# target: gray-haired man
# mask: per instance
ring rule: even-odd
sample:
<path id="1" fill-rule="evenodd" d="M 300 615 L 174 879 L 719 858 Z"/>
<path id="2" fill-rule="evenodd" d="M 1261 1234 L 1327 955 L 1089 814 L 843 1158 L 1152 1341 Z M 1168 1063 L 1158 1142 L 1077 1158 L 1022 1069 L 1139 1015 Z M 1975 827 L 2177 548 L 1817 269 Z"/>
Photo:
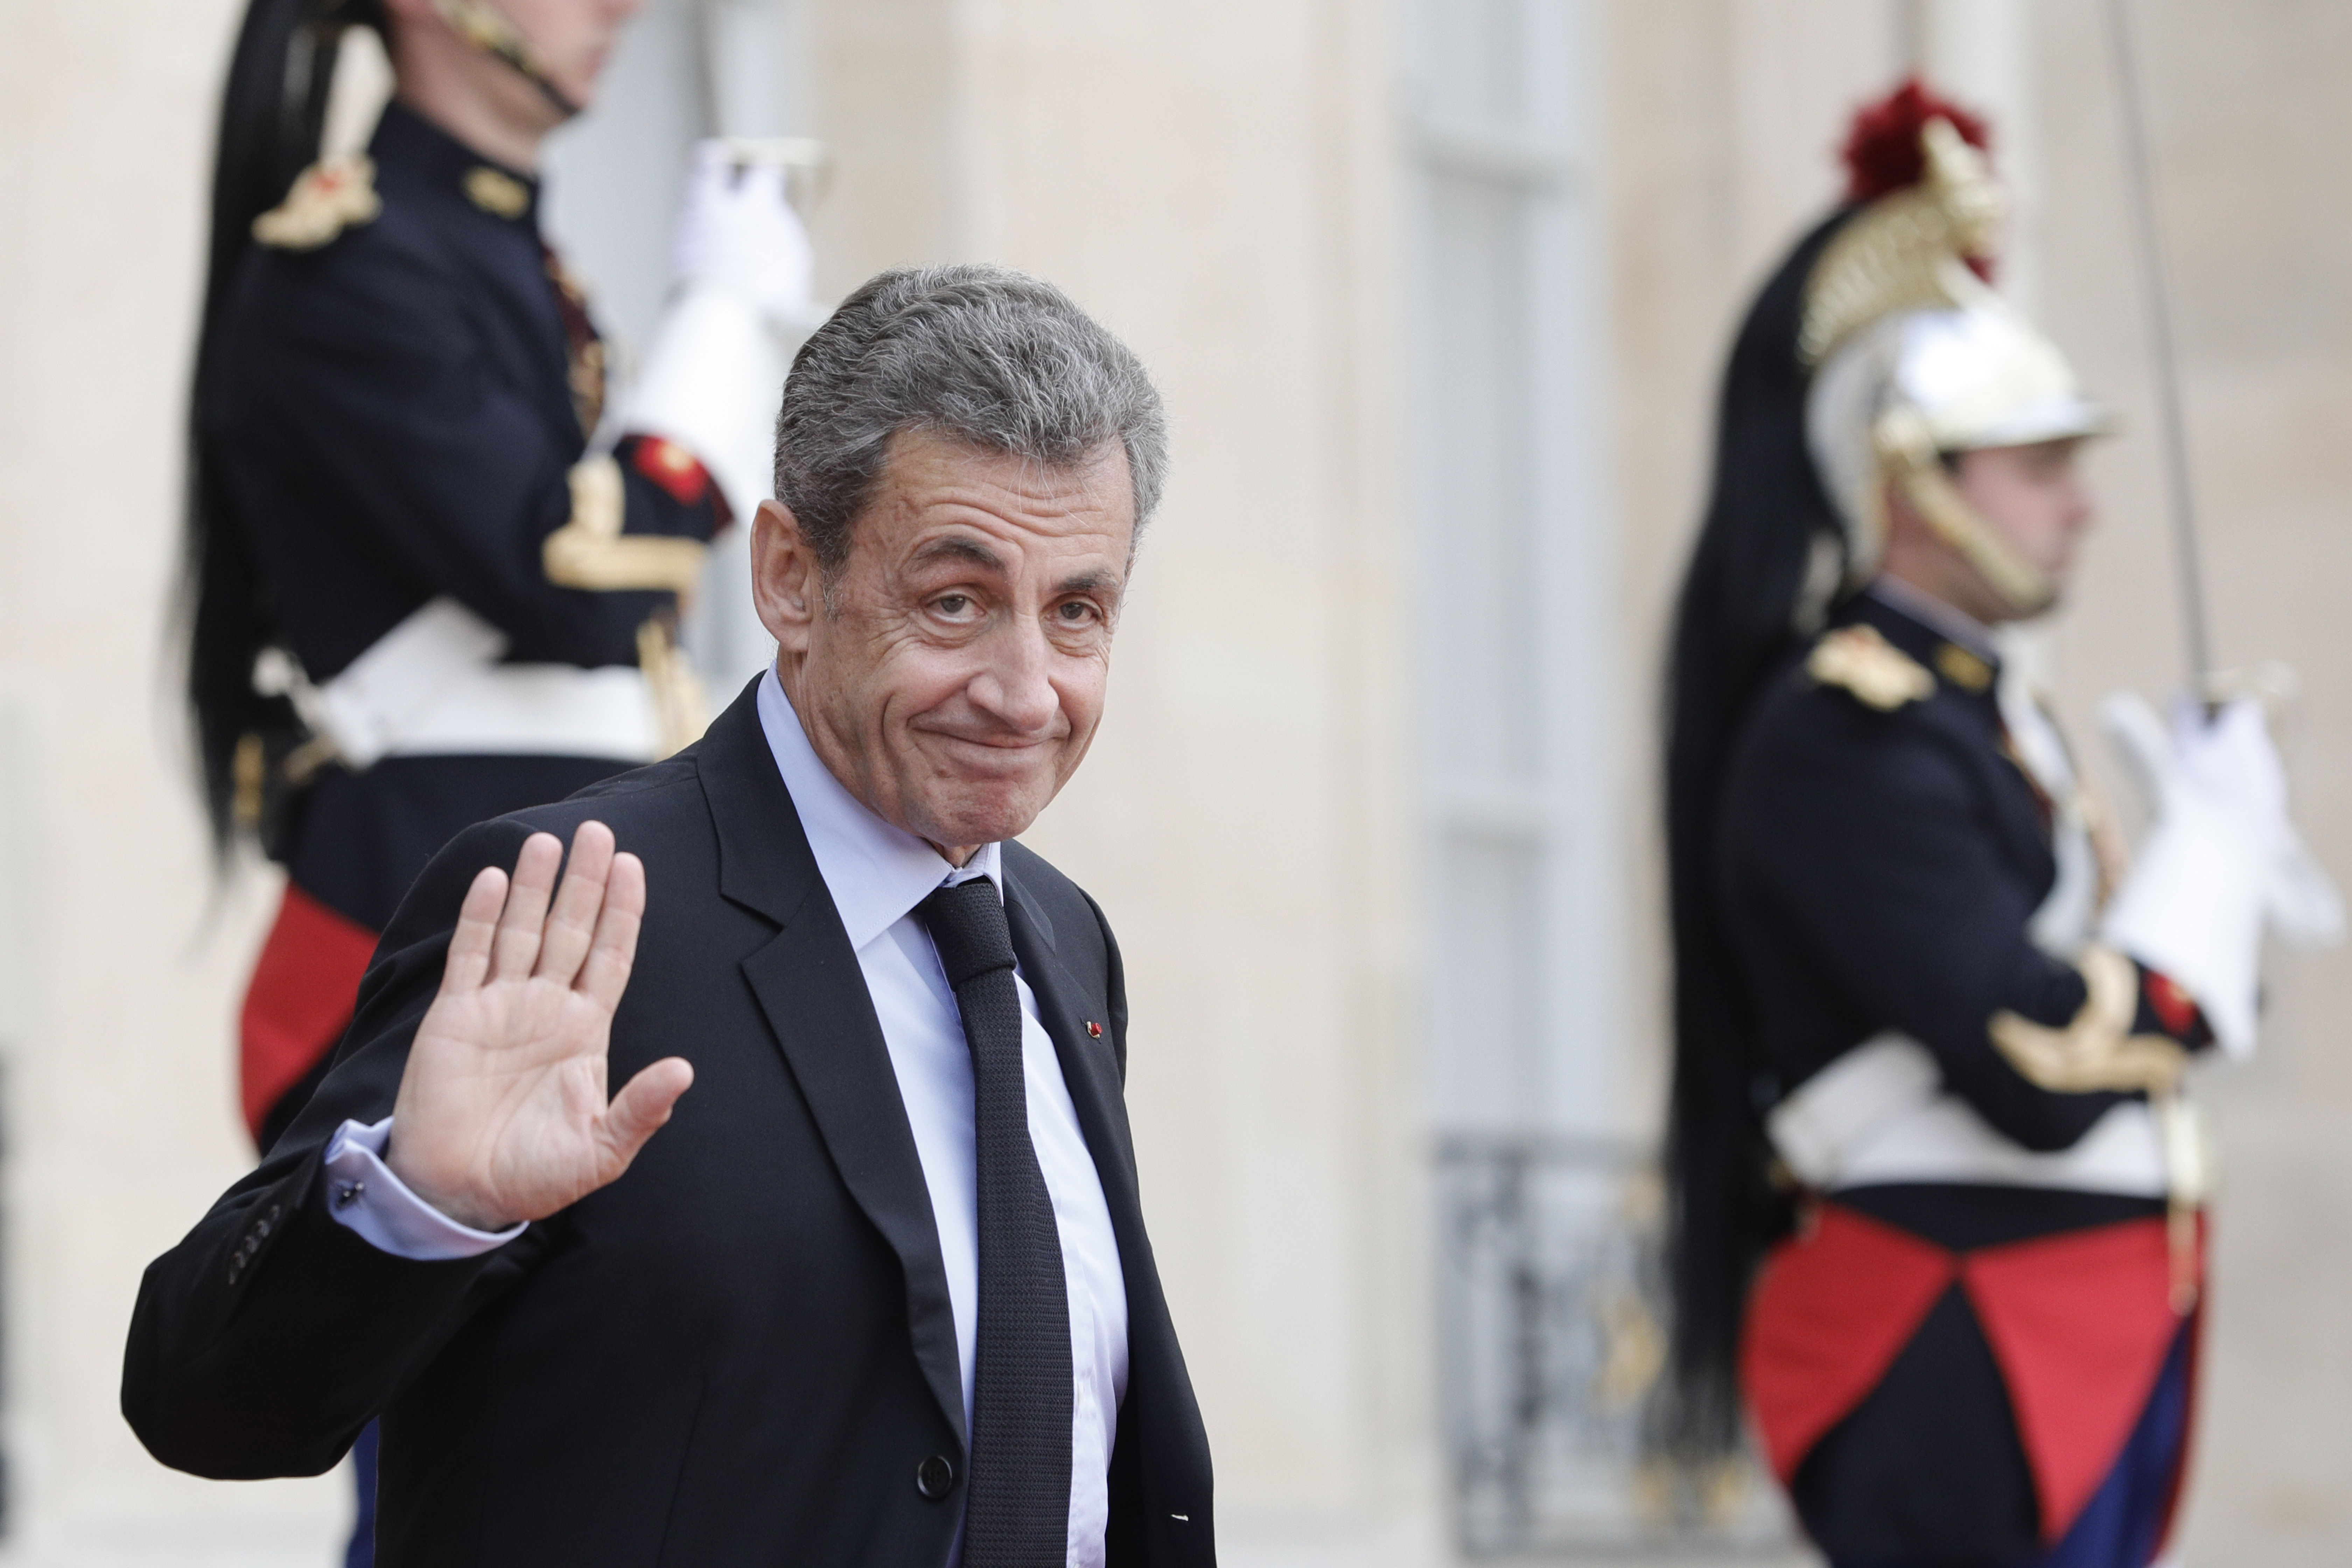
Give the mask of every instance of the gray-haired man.
<path id="1" fill-rule="evenodd" d="M 1134 356 L 1051 287 L 1006 270 L 969 267 L 886 274 L 861 289 L 804 347 L 784 391 L 776 488 L 753 536 L 755 594 L 780 657 L 690 751 L 573 798 L 468 830 L 425 871 L 383 939 L 333 1072 L 272 1156 L 148 1272 L 130 1338 L 124 1412 L 159 1458 L 215 1478 L 313 1473 L 332 1465 L 368 1418 L 384 1417 L 378 1541 L 383 1563 L 952 1563 L 979 1568 L 1213 1563 L 1208 1450 L 1141 1222 L 1123 1100 L 1126 1006 L 1118 951 L 1092 900 L 1013 841 L 1075 770 L 1094 733 L 1136 532 L 1159 497 L 1166 442 L 1158 398 Z"/>

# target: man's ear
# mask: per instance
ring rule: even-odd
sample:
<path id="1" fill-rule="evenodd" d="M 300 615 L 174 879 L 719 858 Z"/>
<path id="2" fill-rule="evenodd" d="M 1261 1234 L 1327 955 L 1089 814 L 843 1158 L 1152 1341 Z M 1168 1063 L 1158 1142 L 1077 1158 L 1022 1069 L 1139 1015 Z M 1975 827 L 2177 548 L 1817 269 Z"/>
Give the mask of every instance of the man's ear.
<path id="1" fill-rule="evenodd" d="M 761 623 L 786 653 L 800 653 L 807 650 L 812 626 L 821 605 L 822 585 L 817 561 L 792 510 L 772 499 L 761 502 L 754 516 L 750 542 L 751 586 L 755 609 Z"/>

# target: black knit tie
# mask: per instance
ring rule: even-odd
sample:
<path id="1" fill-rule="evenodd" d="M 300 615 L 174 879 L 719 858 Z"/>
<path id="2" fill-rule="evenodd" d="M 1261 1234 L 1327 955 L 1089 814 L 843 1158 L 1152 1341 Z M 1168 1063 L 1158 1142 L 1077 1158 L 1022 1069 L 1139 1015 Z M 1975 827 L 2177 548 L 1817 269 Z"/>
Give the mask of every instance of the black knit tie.
<path id="1" fill-rule="evenodd" d="M 1065 1273 L 1055 1218 L 1028 1127 L 1023 1061 L 1023 1022 L 1008 924 L 999 893 L 991 879 L 978 878 L 932 892 L 918 908 L 955 994 L 973 1064 L 977 1179 L 979 1304 L 963 1568 L 1060 1568 L 1066 1560 L 1072 1456 L 1073 1364 Z"/>

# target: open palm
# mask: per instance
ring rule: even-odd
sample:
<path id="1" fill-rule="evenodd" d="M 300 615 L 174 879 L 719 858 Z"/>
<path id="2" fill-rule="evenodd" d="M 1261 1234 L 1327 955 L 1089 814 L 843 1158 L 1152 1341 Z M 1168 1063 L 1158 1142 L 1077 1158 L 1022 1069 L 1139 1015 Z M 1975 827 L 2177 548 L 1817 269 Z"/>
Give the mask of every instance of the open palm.
<path id="1" fill-rule="evenodd" d="M 511 879 L 497 867 L 484 868 L 468 889 L 448 950 L 441 988 L 415 1037 L 396 1101 L 386 1163 L 411 1191 L 455 1220 L 488 1231 L 546 1216 L 620 1176 L 693 1080 L 688 1063 L 672 1057 L 648 1065 L 607 1100 L 607 1057 L 612 1019 L 631 972 L 645 901 L 645 873 L 635 855 L 615 853 L 614 834 L 592 820 L 578 827 L 560 889 L 555 884 L 563 852 L 554 836 L 536 833 L 523 844 Z"/>

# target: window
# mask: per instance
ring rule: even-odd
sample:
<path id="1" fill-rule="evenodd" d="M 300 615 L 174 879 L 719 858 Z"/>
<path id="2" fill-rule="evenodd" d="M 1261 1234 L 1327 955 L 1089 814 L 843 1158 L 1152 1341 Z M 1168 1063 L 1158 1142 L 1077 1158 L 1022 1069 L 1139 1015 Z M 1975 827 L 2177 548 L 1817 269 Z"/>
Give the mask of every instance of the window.
<path id="1" fill-rule="evenodd" d="M 1612 604 L 1612 514 L 1602 458 L 1600 216 L 1591 176 L 1588 6 L 1578 0 L 1409 0 L 1404 103 L 1418 532 L 1421 746 L 1429 952 L 1427 1030 L 1434 1124 L 1443 1131 L 1608 1134 L 1620 1126 L 1622 1098 L 1613 1068 L 1620 983 L 1614 695 L 1623 677 Z"/>
<path id="2" fill-rule="evenodd" d="M 1656 1180 L 1622 1082 L 1625 815 L 1618 795 L 1618 700 L 1647 687 L 1652 660 L 1627 647 L 1614 605 L 1613 515 L 1603 453 L 1606 435 L 1601 215 L 1593 183 L 1595 7 L 1586 0 L 1407 0 L 1402 102 L 1420 604 L 1418 607 L 1428 1083 L 1437 1163 L 1440 1365 L 1457 1538 L 1471 1555 L 1633 1548 L 1672 1541 L 1770 1542 L 1780 1533 L 1775 1500 L 1752 1482 L 1689 1498 L 1642 1461 L 1643 1413 L 1666 1349 L 1655 1298 Z"/>

